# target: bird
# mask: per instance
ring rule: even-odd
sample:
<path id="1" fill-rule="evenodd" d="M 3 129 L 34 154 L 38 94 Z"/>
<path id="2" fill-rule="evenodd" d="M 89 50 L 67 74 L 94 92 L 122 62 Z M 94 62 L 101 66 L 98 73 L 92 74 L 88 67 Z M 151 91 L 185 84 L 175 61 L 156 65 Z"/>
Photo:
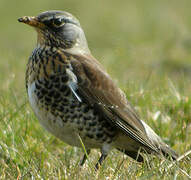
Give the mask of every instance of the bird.
<path id="1" fill-rule="evenodd" d="M 178 154 L 173 150 L 156 134 L 152 128 L 143 121 L 128 100 L 125 94 L 117 85 L 106 71 L 102 65 L 91 53 L 83 30 L 78 19 L 66 11 L 50 10 L 43 12 L 36 16 L 25 16 L 18 19 L 18 21 L 31 26 L 37 31 L 37 44 L 28 61 L 26 73 L 26 87 L 29 101 L 32 108 L 41 125 L 52 134 L 69 145 L 79 147 L 85 147 L 86 151 L 79 165 L 84 164 L 92 149 L 100 149 L 101 155 L 95 166 L 96 170 L 101 166 L 104 160 L 112 149 L 117 149 L 138 162 L 144 162 L 144 153 L 162 157 L 169 157 L 173 160 L 177 160 Z"/>

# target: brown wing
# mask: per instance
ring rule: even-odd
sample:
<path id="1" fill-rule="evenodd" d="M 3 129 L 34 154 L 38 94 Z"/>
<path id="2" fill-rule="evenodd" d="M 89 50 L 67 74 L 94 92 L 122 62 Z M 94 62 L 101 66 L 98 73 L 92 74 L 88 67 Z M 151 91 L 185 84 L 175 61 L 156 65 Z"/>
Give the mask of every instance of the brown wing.
<path id="1" fill-rule="evenodd" d="M 157 148 L 151 143 L 146 134 L 144 127 L 134 110 L 128 102 L 125 95 L 114 83 L 108 74 L 104 70 L 99 62 L 91 56 L 82 56 L 72 55 L 71 65 L 73 69 L 73 72 L 76 76 L 78 80 L 77 89 L 77 93 L 83 100 L 99 109 L 99 112 L 111 123 L 118 127 L 130 137 L 145 147 L 146 147 L 153 151 L 158 152 Z"/>

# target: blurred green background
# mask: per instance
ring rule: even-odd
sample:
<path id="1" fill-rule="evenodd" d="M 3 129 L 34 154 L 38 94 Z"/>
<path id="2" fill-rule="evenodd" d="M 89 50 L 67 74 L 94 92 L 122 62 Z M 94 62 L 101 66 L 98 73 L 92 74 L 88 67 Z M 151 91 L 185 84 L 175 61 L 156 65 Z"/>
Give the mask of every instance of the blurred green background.
<path id="1" fill-rule="evenodd" d="M 23 79 L 27 59 L 35 45 L 36 41 L 36 32 L 31 28 L 17 22 L 18 18 L 25 15 L 36 15 L 46 10 L 55 9 L 68 11 L 76 16 L 80 20 L 81 24 L 84 29 L 92 54 L 102 62 L 114 78 L 118 79 L 123 86 L 128 81 L 137 81 L 140 83 L 152 75 L 164 76 L 175 80 L 184 78 L 186 82 L 182 82 L 180 87 L 190 88 L 189 78 L 191 74 L 191 57 L 190 53 L 191 47 L 191 37 L 190 32 L 191 26 L 191 22 L 190 18 L 191 14 L 190 9 L 191 2 L 189 0 L 177 1 L 179 0 L 169 1 L 162 0 L 160 1 L 147 0 L 141 1 L 137 0 L 133 1 L 127 0 L 112 1 L 107 0 L 89 1 L 88 0 L 78 1 L 65 0 L 61 1 L 41 0 L 25 1 L 21 0 L 17 1 L 0 0 L 0 6 L 1 25 L 0 32 L 0 74 L 0 79 L 2 83 L 1 88 L 4 90 L 13 83 L 14 87 L 24 88 Z M 154 85 L 158 86 L 157 79 Z"/>
<path id="2" fill-rule="evenodd" d="M 31 27 L 18 23 L 17 18 L 27 15 L 36 15 L 44 11 L 51 10 L 62 10 L 70 12 L 79 19 L 84 30 L 88 41 L 89 47 L 93 55 L 101 62 L 117 84 L 126 92 L 128 98 L 135 107 L 143 119 L 169 144 L 180 154 L 191 148 L 191 125 L 191 32 L 191 0 L 175 0 L 171 1 L 163 0 L 158 1 L 154 0 L 146 0 L 142 1 L 138 0 L 119 0 L 115 1 L 107 0 L 96 0 L 98 1 L 84 0 L 79 1 L 71 0 L 20 0 L 16 1 L 0 0 L 0 108 L 0 123 L 1 129 L 0 138 L 0 147 L 3 148 L 3 156 L 8 157 L 13 160 L 0 162 L 0 166 L 5 177 L 14 178 L 27 171 L 31 164 L 25 164 L 29 159 L 29 154 L 34 152 L 39 155 L 44 152 L 43 148 L 47 150 L 50 154 L 42 156 L 50 159 L 52 152 L 58 151 L 57 156 L 61 153 L 64 145 L 62 142 L 54 140 L 57 146 L 49 146 L 45 143 L 51 144 L 49 139 L 54 138 L 40 127 L 28 104 L 25 88 L 25 71 L 28 58 L 36 44 L 36 33 Z M 21 155 L 13 154 L 15 148 Z M 42 148 L 38 148 L 36 144 L 41 144 Z M 33 159 L 34 163 L 39 161 Z M 54 168 L 58 167 L 56 163 Z M 34 169 L 30 170 L 35 173 Z M 9 147 L 7 151 L 4 150 Z"/>

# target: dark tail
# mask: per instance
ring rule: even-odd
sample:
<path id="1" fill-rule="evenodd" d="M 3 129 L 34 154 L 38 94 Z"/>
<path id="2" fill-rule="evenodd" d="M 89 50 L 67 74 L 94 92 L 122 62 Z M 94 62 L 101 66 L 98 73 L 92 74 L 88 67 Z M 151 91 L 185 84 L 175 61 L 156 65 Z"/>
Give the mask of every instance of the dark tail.
<path id="1" fill-rule="evenodd" d="M 178 154 L 167 145 L 165 144 L 163 144 L 160 148 L 161 151 L 163 155 L 167 158 L 169 158 L 169 157 L 173 159 L 174 160 L 176 160 L 178 158 Z"/>
<path id="2" fill-rule="evenodd" d="M 167 158 L 173 158 L 171 159 L 176 160 L 178 158 L 178 154 L 173 150 L 165 144 L 164 146 L 160 147 L 160 150 L 163 155 Z M 138 162 L 144 162 L 144 160 L 143 156 L 139 153 L 139 150 L 138 152 L 134 151 L 132 151 L 117 149 L 122 152 L 128 156 L 129 156 Z"/>

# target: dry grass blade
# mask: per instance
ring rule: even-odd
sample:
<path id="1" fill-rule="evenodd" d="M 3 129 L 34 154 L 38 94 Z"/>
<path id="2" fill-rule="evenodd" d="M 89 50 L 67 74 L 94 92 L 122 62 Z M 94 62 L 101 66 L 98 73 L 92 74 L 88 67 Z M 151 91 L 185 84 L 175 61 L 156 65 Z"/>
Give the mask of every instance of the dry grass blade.
<path id="1" fill-rule="evenodd" d="M 173 167 L 176 163 L 180 161 L 191 154 L 191 150 L 188 151 L 179 157 L 178 157 L 176 161 L 172 162 L 167 168 L 167 170 L 168 170 Z M 191 177 L 187 172 L 180 168 L 179 169 L 181 172 L 182 173 L 190 179 L 191 179 Z"/>
<path id="2" fill-rule="evenodd" d="M 169 169 L 178 162 L 180 161 L 186 157 L 191 154 L 191 150 L 188 151 L 179 157 L 178 156 L 177 160 L 173 162 L 169 165 L 167 169 Z"/>

